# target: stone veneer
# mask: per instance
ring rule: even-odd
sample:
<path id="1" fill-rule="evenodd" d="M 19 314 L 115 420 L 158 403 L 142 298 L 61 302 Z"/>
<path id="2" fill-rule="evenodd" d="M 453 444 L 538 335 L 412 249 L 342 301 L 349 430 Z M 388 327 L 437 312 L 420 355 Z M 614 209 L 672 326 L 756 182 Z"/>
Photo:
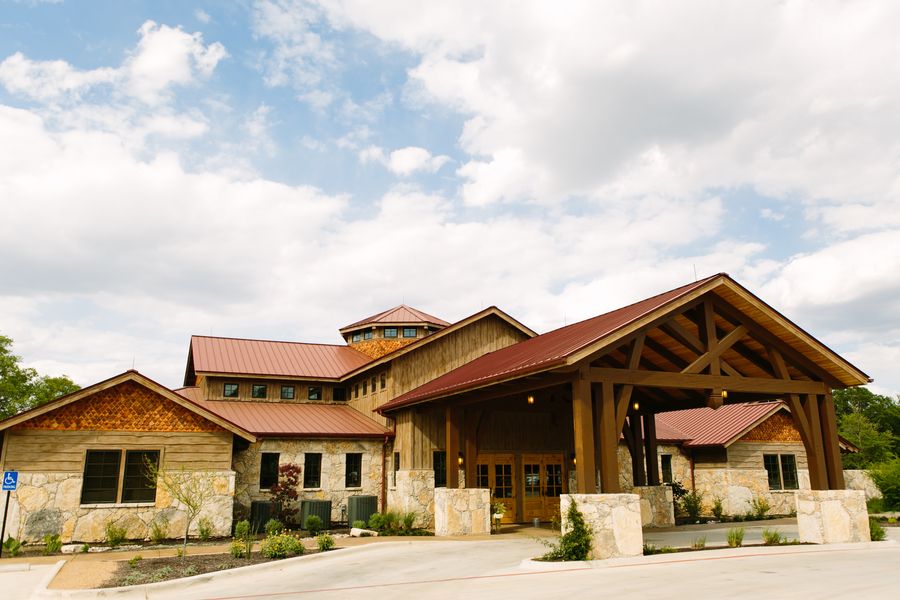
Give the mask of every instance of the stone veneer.
<path id="1" fill-rule="evenodd" d="M 434 527 L 435 501 L 435 490 L 434 471 L 430 469 L 418 469 L 416 470 L 397 470 L 395 485 L 389 496 L 389 509 L 405 513 L 412 512 L 417 514 L 416 527 L 429 528 Z"/>
<path id="2" fill-rule="evenodd" d="M 801 490 L 796 492 L 798 534 L 801 542 L 820 544 L 870 541 L 870 533 L 865 493 L 860 490 Z"/>
<path id="3" fill-rule="evenodd" d="M 457 536 L 490 534 L 491 507 L 490 502 L 490 490 L 477 488 L 459 489 L 437 488 L 434 492 L 435 536 Z"/>
<path id="4" fill-rule="evenodd" d="M 640 556 L 643 551 L 643 540 L 641 526 L 641 509 L 639 496 L 635 494 L 562 494 L 560 498 L 562 525 L 562 531 L 567 531 L 568 527 L 567 511 L 573 499 L 592 533 L 592 559 L 603 559 L 619 557 Z"/>
<path id="5" fill-rule="evenodd" d="M 152 521 L 163 518 L 168 519 L 168 536 L 174 538 L 183 536 L 185 524 L 185 513 L 162 488 L 158 488 L 155 502 L 135 504 L 102 504 L 82 505 L 80 499 L 83 475 L 71 473 L 40 473 L 20 472 L 18 490 L 11 494 L 6 533 L 24 542 L 38 542 L 47 534 L 59 534 L 63 543 L 80 542 L 103 542 L 106 536 L 106 524 L 111 521 L 124 528 L 128 539 L 148 539 Z M 196 535 L 199 518 L 208 518 L 212 524 L 214 537 L 231 535 L 235 473 L 231 471 L 197 472 L 203 476 L 209 473 L 215 494 L 191 525 L 191 534 Z"/>
<path id="6" fill-rule="evenodd" d="M 312 489 L 302 489 L 302 473 L 298 500 L 332 500 L 332 521 L 342 521 L 347 519 L 346 511 L 349 495 L 373 495 L 381 499 L 382 469 L 382 441 L 377 439 L 330 440 L 326 439 L 282 439 L 272 438 L 253 443 L 245 450 L 238 452 L 232 460 L 236 475 L 235 509 L 239 517 L 249 516 L 251 501 L 271 501 L 271 496 L 267 490 L 258 488 L 262 452 L 279 453 L 279 464 L 295 463 L 304 469 L 305 453 L 321 453 L 320 487 Z M 346 453 L 362 453 L 361 487 L 345 488 Z"/>
<path id="7" fill-rule="evenodd" d="M 765 498 L 771 506 L 770 515 L 787 515 L 796 511 L 795 490 L 769 490 L 768 477 L 765 469 L 705 468 L 696 469 L 694 478 L 696 490 L 703 494 L 703 514 L 710 514 L 714 499 L 719 496 L 722 500 L 725 515 L 743 515 L 751 511 L 751 501 L 756 497 Z M 809 489 L 809 478 L 807 469 L 797 469 L 800 489 Z M 687 487 L 691 487 L 688 480 Z"/>
<path id="8" fill-rule="evenodd" d="M 882 493 L 872 479 L 868 472 L 864 470 L 844 470 L 845 485 L 846 489 L 855 490 L 861 490 L 865 492 L 866 500 L 882 497 Z"/>
<path id="9" fill-rule="evenodd" d="M 672 488 L 666 485 L 659 486 L 640 486 L 633 488 L 632 492 L 640 497 L 641 521 L 643 527 L 670 527 L 675 525 L 674 504 Z"/>

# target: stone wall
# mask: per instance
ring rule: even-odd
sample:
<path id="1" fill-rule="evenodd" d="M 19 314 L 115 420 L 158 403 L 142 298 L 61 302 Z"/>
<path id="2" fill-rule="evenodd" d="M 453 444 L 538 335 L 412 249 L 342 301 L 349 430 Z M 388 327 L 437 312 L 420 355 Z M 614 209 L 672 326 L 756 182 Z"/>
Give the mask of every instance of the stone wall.
<path id="1" fill-rule="evenodd" d="M 381 499 L 382 473 L 382 441 L 374 439 L 336 440 L 320 439 L 264 439 L 235 454 L 234 467 L 236 475 L 235 512 L 241 517 L 249 515 L 251 501 L 271 501 L 271 496 L 267 490 L 259 490 L 261 452 L 279 452 L 279 464 L 295 463 L 304 469 L 305 453 L 318 453 L 322 454 L 320 487 L 313 489 L 302 489 L 302 473 L 298 500 L 332 500 L 332 521 L 346 521 L 348 497 L 352 495 L 374 495 Z M 345 485 L 346 453 L 362 453 L 361 486 L 348 489 Z"/>
<path id="2" fill-rule="evenodd" d="M 674 506 L 672 487 L 665 485 L 659 486 L 639 486 L 632 489 L 633 493 L 639 496 L 640 502 L 642 527 L 670 527 L 675 525 Z"/>
<path id="3" fill-rule="evenodd" d="M 592 559 L 602 559 L 642 555 L 643 547 L 640 500 L 636 494 L 562 494 L 560 498 L 562 525 L 562 531 L 566 532 L 569 527 L 567 513 L 570 503 L 575 500 L 578 509 L 583 515 L 585 522 L 592 532 Z"/>
<path id="4" fill-rule="evenodd" d="M 416 527 L 429 528 L 434 527 L 435 498 L 434 472 L 430 469 L 421 469 L 419 470 L 400 470 L 396 472 L 396 484 L 389 496 L 389 509 L 404 513 L 409 512 L 415 512 L 417 516 Z"/>
<path id="5" fill-rule="evenodd" d="M 861 490 L 801 490 L 796 493 L 798 534 L 801 542 L 820 544 L 870 541 L 870 534 L 865 493 Z"/>
<path id="6" fill-rule="evenodd" d="M 659 444 L 657 448 L 658 464 L 660 468 L 659 481 L 663 482 L 661 467 L 662 463 L 661 455 L 672 455 L 672 466 L 673 480 L 690 488 L 691 474 L 690 458 L 682 450 L 680 446 L 668 444 Z M 630 491 L 633 486 L 633 477 L 631 464 L 631 455 L 626 445 L 622 441 L 618 447 L 619 473 L 620 484 L 623 490 Z"/>
<path id="7" fill-rule="evenodd" d="M 490 502 L 490 490 L 474 488 L 466 489 L 456 489 L 438 488 L 434 490 L 435 536 L 478 535 L 490 534 L 491 507 Z"/>
<path id="8" fill-rule="evenodd" d="M 711 514 L 714 500 L 717 496 L 722 499 L 724 514 L 729 515 L 743 515 L 751 510 L 751 501 L 757 497 L 765 498 L 771 506 L 769 514 L 778 515 L 792 514 L 795 510 L 795 490 L 778 491 L 769 489 L 766 469 L 731 469 L 727 468 L 713 469 L 704 468 L 695 470 L 695 481 L 696 489 L 703 494 L 704 514 Z M 799 485 L 801 489 L 809 489 L 809 478 L 807 470 L 798 470 Z"/>
<path id="9" fill-rule="evenodd" d="M 64 543 L 79 542 L 103 542 L 106 536 L 105 528 L 108 521 L 124 528 L 129 539 L 148 539 L 151 522 L 168 518 L 168 535 L 173 538 L 183 536 L 187 516 L 175 501 L 159 486 L 155 503 L 80 505 L 82 475 L 73 473 L 41 473 L 19 472 L 19 488 L 11 494 L 7 529 L 7 534 L 26 542 L 39 542 L 45 534 L 59 534 Z M 206 517 L 213 524 L 213 536 L 227 536 L 231 534 L 235 473 L 231 471 L 187 472 L 193 476 L 206 478 L 216 494 L 204 506 L 199 518 Z M 199 517 L 192 523 L 191 534 L 196 536 Z"/>
<path id="10" fill-rule="evenodd" d="M 855 490 L 861 490 L 865 492 L 866 500 L 882 497 L 882 494 L 866 470 L 844 470 L 845 485 L 846 489 Z"/>

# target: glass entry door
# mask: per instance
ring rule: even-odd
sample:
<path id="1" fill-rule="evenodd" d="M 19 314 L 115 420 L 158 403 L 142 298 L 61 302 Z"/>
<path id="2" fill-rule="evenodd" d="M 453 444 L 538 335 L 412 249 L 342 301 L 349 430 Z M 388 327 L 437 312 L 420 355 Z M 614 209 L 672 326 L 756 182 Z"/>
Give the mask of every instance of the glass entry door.
<path id="1" fill-rule="evenodd" d="M 517 490 L 515 474 L 515 463 L 513 454 L 492 454 L 488 455 L 479 455 L 477 459 L 476 468 L 477 487 L 490 489 L 492 493 L 492 502 L 502 502 L 506 507 L 506 511 L 502 520 L 503 523 L 512 523 L 516 521 L 516 500 Z"/>
<path id="2" fill-rule="evenodd" d="M 559 514 L 559 497 L 564 491 L 563 454 L 524 454 L 522 458 L 522 476 L 523 520 L 527 522 L 537 518 L 543 521 L 549 521 Z"/>

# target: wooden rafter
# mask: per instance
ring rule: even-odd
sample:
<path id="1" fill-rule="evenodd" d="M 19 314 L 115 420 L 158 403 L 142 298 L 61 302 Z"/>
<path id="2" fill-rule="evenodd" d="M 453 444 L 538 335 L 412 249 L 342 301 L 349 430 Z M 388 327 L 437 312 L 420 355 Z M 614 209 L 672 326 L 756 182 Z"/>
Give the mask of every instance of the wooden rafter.
<path id="1" fill-rule="evenodd" d="M 725 389 L 736 392 L 783 394 L 787 393 L 808 394 L 824 393 L 826 388 L 823 383 L 810 381 L 757 378 L 746 377 L 738 378 L 722 375 L 690 374 L 654 371 L 602 368 L 594 367 L 590 369 L 591 379 L 596 382 L 609 381 L 616 384 L 628 384 L 651 387 L 694 389 Z"/>
<path id="2" fill-rule="evenodd" d="M 622 431 L 633 391 L 633 385 L 626 385 L 620 387 L 618 398 L 616 398 L 616 410 L 615 415 L 616 431 Z M 640 333 L 633 341 L 628 363 L 627 368 L 634 371 L 639 366 L 646 336 Z"/>
<path id="3" fill-rule="evenodd" d="M 695 360 L 681 371 L 683 373 L 699 373 L 708 366 L 710 367 L 710 374 L 717 375 L 721 364 L 721 355 L 741 339 L 748 331 L 745 325 L 739 325 L 718 342 L 710 345 L 710 349 Z"/>

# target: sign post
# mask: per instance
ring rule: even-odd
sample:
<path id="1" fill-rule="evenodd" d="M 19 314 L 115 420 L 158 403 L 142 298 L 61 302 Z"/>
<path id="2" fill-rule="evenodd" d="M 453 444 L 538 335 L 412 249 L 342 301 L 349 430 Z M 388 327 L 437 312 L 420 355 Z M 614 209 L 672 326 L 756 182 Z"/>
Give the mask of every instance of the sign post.
<path id="1" fill-rule="evenodd" d="M 0 526 L 0 557 L 2 557 L 2 544 L 5 540 L 5 529 L 11 492 L 16 490 L 17 486 L 18 475 L 18 471 L 3 471 L 2 486 L 2 491 L 6 491 L 5 507 L 4 508 L 2 526 Z"/>

